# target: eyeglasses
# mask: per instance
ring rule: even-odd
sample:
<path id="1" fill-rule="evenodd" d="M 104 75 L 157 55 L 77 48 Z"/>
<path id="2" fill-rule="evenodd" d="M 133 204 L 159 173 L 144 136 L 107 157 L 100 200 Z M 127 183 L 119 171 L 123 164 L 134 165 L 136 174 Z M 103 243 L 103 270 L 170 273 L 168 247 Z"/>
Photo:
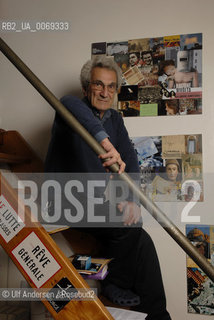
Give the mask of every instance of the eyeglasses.
<path id="1" fill-rule="evenodd" d="M 91 86 L 93 90 L 101 91 L 105 89 L 105 87 L 106 87 L 109 93 L 113 93 L 115 92 L 117 88 L 117 84 L 115 82 L 109 83 L 111 84 L 105 85 L 102 81 L 98 80 L 96 80 L 91 82 Z"/>

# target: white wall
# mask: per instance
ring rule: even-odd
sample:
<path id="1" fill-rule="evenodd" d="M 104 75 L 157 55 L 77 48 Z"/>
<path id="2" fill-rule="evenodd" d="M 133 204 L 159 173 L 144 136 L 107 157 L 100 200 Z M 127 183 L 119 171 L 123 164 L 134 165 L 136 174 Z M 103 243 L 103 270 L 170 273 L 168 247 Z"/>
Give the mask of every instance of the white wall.
<path id="1" fill-rule="evenodd" d="M 202 133 L 203 137 L 203 154 L 205 178 L 205 202 L 196 205 L 192 210 L 193 214 L 199 215 L 203 212 L 201 223 L 214 224 L 212 209 L 214 143 L 213 125 L 214 121 L 214 113 L 213 102 L 214 98 L 213 81 L 213 54 L 214 50 L 213 35 L 214 25 L 213 21 L 214 1 L 210 0 L 197 1 L 193 0 L 116 0 L 59 0 L 1 0 L 1 20 L 20 21 L 69 21 L 71 30 L 67 32 L 41 32 L 3 33 L 2 37 L 58 98 L 69 92 L 80 96 L 79 81 L 79 71 L 83 63 L 90 57 L 91 43 L 95 42 L 133 39 L 177 34 L 196 33 L 203 32 L 203 114 L 198 116 L 170 117 L 126 118 L 125 120 L 130 136 L 141 136 Z M 44 159 L 47 148 L 54 112 L 43 99 L 6 58 L 2 58 L 2 86 L 0 112 L 0 127 L 6 130 L 18 130 L 32 146 L 37 153 Z M 185 320 L 206 319 L 206 316 L 187 314 L 186 281 L 186 256 L 172 239 L 166 233 L 149 215 L 145 212 L 145 228 L 149 230 L 156 244 L 162 269 L 168 302 L 168 307 L 174 320 Z M 172 214 L 173 210 L 178 217 L 184 205 L 180 205 L 175 208 L 165 204 L 162 209 Z M 179 227 L 184 231 L 184 226 L 177 218 Z"/>

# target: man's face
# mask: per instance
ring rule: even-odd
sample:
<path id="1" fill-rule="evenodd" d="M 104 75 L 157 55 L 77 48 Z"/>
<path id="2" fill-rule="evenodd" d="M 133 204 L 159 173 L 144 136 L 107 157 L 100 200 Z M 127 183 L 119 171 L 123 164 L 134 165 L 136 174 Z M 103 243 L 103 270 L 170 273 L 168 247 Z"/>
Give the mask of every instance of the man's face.
<path id="1" fill-rule="evenodd" d="M 173 164 L 168 164 L 170 165 L 167 165 L 166 169 L 166 173 L 169 180 L 172 181 L 176 181 L 176 180 L 178 173 L 178 169 L 177 165 Z"/>
<path id="2" fill-rule="evenodd" d="M 129 58 L 129 62 L 131 66 L 133 66 L 137 64 L 138 60 L 138 59 L 135 53 L 130 53 Z"/>
<path id="3" fill-rule="evenodd" d="M 115 72 L 115 71 L 104 68 L 98 67 L 97 67 L 92 70 L 91 77 L 91 82 L 88 89 L 87 95 L 88 99 L 91 103 L 91 105 L 100 111 L 100 116 L 102 117 L 105 111 L 109 109 L 112 106 L 114 98 L 116 92 L 117 80 L 117 76 Z"/>
<path id="4" fill-rule="evenodd" d="M 144 61 L 146 65 L 151 65 L 152 63 L 152 57 L 150 53 L 146 53 L 148 54 L 143 54 L 143 61 Z"/>

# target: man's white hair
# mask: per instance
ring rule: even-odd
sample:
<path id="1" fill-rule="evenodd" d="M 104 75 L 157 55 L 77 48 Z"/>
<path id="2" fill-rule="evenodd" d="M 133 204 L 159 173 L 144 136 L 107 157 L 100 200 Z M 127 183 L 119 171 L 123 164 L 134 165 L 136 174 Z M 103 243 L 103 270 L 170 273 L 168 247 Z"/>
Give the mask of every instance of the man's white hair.
<path id="1" fill-rule="evenodd" d="M 115 71 L 117 78 L 117 88 L 121 88 L 120 87 L 122 83 L 122 71 L 115 61 L 111 57 L 103 56 L 96 56 L 96 57 L 92 59 L 87 61 L 83 66 L 81 70 L 80 77 L 81 84 L 83 89 L 87 92 L 91 79 L 91 74 L 93 69 L 97 67 L 104 68 Z"/>

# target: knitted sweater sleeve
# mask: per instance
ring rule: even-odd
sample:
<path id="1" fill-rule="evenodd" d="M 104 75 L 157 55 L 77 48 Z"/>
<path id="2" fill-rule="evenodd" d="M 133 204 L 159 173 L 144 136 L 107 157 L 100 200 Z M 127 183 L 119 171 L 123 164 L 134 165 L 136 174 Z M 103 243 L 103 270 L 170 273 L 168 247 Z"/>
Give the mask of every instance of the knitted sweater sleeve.
<path id="1" fill-rule="evenodd" d="M 100 121 L 94 115 L 91 109 L 81 100 L 76 97 L 69 95 L 65 96 L 60 100 L 67 110 L 69 110 L 73 115 L 88 132 L 99 142 L 108 137 L 109 137 L 102 125 Z"/>

